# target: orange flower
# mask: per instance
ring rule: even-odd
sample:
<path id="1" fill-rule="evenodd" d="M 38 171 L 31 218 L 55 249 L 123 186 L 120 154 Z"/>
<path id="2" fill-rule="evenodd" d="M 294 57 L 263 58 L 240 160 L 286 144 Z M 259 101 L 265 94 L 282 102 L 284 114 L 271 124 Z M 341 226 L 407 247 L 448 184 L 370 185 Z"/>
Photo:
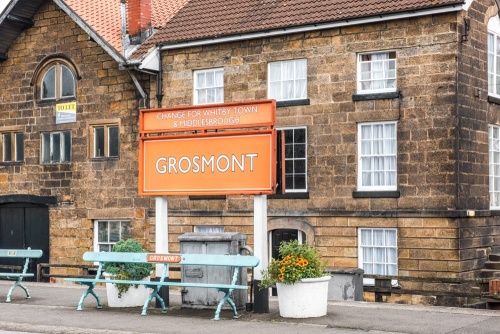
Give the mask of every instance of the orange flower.
<path id="1" fill-rule="evenodd" d="M 279 274 L 278 277 L 279 280 L 283 280 L 284 276 L 283 274 Z"/>
<path id="2" fill-rule="evenodd" d="M 285 272 L 286 268 L 285 267 L 281 267 L 280 270 L 281 273 Z"/>

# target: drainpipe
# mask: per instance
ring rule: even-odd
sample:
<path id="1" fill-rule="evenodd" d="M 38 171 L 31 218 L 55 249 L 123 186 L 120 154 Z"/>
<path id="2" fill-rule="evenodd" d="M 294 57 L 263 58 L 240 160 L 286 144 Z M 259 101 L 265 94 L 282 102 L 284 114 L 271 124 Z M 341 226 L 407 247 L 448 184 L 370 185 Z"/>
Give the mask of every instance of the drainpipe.
<path id="1" fill-rule="evenodd" d="M 162 97 L 163 99 L 162 88 L 162 71 L 163 73 L 162 66 L 162 54 L 161 45 L 158 45 L 159 61 L 159 68 L 157 76 L 157 92 L 156 96 L 157 100 L 157 107 L 161 109 Z"/>

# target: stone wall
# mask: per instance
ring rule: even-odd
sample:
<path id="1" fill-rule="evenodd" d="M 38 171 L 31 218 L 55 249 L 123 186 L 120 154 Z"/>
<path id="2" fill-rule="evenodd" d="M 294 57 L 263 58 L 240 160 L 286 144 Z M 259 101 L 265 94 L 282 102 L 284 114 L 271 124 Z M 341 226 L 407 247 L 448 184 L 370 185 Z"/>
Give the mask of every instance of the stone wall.
<path id="1" fill-rule="evenodd" d="M 137 197 L 138 119 L 138 96 L 136 88 L 126 71 L 119 70 L 118 64 L 71 19 L 54 4 L 48 1 L 34 17 L 34 26 L 24 31 L 8 52 L 8 60 L 0 63 L 0 129 L 21 128 L 24 132 L 25 160 L 23 164 L 3 164 L 0 168 L 0 195 L 26 194 L 44 196 L 57 196 L 58 204 L 50 209 L 50 263 L 77 264 L 82 262 L 82 254 L 93 247 L 93 219 L 129 219 L 132 223 L 132 234 L 150 249 L 147 212 L 150 207 L 150 199 Z M 77 119 L 75 123 L 55 124 L 55 104 L 37 101 L 35 86 L 31 85 L 36 68 L 45 58 L 59 53 L 69 58 L 76 66 L 81 76 L 77 83 Z M 120 153 L 119 159 L 91 160 L 89 150 L 89 125 L 106 120 L 119 123 Z M 40 164 L 41 131 L 72 130 L 72 163 L 50 164 Z M 143 85 L 148 82 L 138 76 Z"/>

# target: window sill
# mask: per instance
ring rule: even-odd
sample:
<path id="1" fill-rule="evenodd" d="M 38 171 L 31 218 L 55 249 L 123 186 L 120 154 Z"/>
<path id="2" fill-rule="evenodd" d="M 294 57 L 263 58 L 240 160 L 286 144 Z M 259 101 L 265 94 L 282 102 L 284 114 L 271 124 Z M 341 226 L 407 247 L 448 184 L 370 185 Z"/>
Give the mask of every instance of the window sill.
<path id="1" fill-rule="evenodd" d="M 400 192 L 399 190 L 389 191 L 360 191 L 354 190 L 352 196 L 353 194 L 353 198 L 399 198 L 400 196 Z"/>
<path id="2" fill-rule="evenodd" d="M 306 105 L 310 105 L 310 99 L 301 99 L 299 100 L 295 100 L 281 101 L 277 101 L 276 103 L 276 107 L 284 107 L 295 106 Z"/>
<path id="3" fill-rule="evenodd" d="M 96 162 L 105 161 L 112 161 L 119 160 L 119 157 L 92 157 L 94 158 L 90 158 L 90 161 Z"/>
<path id="4" fill-rule="evenodd" d="M 309 192 L 290 192 L 288 193 L 282 194 L 278 194 L 268 195 L 268 199 L 309 199 Z"/>
<path id="5" fill-rule="evenodd" d="M 67 98 L 55 99 L 39 100 L 37 101 L 37 105 L 43 106 L 48 105 L 53 105 L 58 103 L 75 102 L 76 102 L 76 97 L 65 97 Z"/>
<path id="6" fill-rule="evenodd" d="M 22 165 L 25 163 L 21 161 L 9 161 L 7 162 L 0 162 L 0 166 L 17 166 Z"/>
<path id="7" fill-rule="evenodd" d="M 395 91 L 397 92 L 376 93 L 368 94 L 353 94 L 352 97 L 353 102 L 360 101 L 378 100 L 385 99 L 393 99 L 398 98 L 401 96 L 399 91 Z"/>
<path id="8" fill-rule="evenodd" d="M 488 102 L 500 105 L 500 98 L 492 96 L 488 96 Z"/>

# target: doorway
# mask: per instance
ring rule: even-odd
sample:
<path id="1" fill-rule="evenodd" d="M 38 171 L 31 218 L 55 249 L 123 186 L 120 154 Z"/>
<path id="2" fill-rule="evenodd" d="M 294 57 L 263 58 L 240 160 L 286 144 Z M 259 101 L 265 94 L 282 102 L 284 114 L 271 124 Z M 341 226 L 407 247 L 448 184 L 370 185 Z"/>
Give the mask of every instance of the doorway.
<path id="1" fill-rule="evenodd" d="M 42 204 L 24 203 L 7 203 L 0 205 L 0 248 L 5 249 L 25 249 L 29 247 L 32 249 L 41 249 L 44 255 L 38 259 L 33 259 L 30 263 L 28 271 L 36 274 L 36 268 L 38 263 L 49 263 L 49 211 L 48 206 Z M 1 258 L 0 265 L 23 265 L 23 259 L 11 259 Z M 29 280 L 36 280 L 36 277 L 26 279 Z"/>

